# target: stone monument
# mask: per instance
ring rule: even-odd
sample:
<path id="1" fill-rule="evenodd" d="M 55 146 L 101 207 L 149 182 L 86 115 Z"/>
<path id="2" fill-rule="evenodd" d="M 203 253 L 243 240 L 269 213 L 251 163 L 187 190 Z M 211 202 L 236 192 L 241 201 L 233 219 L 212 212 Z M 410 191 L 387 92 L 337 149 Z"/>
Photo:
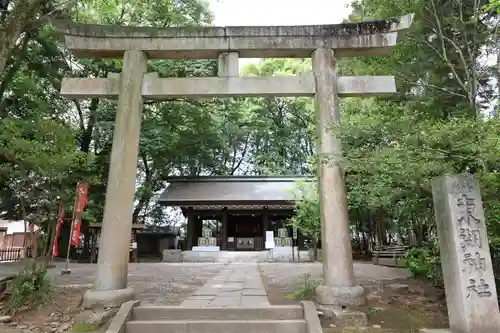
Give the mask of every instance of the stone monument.
<path id="1" fill-rule="evenodd" d="M 479 187 L 473 175 L 466 174 L 442 176 L 432 181 L 432 192 L 434 204 L 435 217 L 438 229 L 442 270 L 445 285 L 446 297 L 450 328 L 452 333 L 495 333 L 500 332 L 500 315 L 494 276 L 488 241 L 484 214 Z M 434 330 L 425 329 L 420 332 L 434 332 Z"/>
<path id="2" fill-rule="evenodd" d="M 94 289 L 85 292 L 83 306 L 116 306 L 133 297 L 133 292 L 127 285 L 129 234 L 132 221 L 142 106 L 143 100 L 163 100 L 175 98 L 305 96 L 314 97 L 316 116 L 319 187 L 322 230 L 324 284 L 317 289 L 317 297 L 323 308 L 337 308 L 365 303 L 363 288 L 357 285 L 354 276 L 341 147 L 334 128 L 340 124 L 339 97 L 368 96 L 396 93 L 393 76 L 337 76 L 337 57 L 388 55 L 396 45 L 399 33 L 410 27 L 414 15 L 377 21 L 324 25 L 302 26 L 213 27 L 189 27 L 167 28 L 104 26 L 60 22 L 55 25 L 64 36 L 67 49 L 79 58 L 122 58 L 122 73 L 112 73 L 106 78 L 65 78 L 61 84 L 61 95 L 71 98 L 118 98 L 117 110 L 104 211 L 102 233 L 103 240 L 100 252 Z M 312 58 L 313 71 L 294 76 L 238 77 L 238 59 L 240 58 Z M 157 73 L 147 73 L 147 59 L 218 59 L 218 77 L 160 78 Z"/>

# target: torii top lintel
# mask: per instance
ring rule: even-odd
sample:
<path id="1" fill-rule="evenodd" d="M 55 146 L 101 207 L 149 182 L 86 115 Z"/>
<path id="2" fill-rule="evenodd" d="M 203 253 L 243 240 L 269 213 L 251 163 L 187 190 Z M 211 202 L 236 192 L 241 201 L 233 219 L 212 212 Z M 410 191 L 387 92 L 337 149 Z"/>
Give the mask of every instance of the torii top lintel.
<path id="1" fill-rule="evenodd" d="M 143 50 L 150 59 L 216 59 L 221 52 L 237 52 L 241 58 L 264 58 L 297 57 L 301 58 L 310 57 L 313 50 L 325 46 L 334 49 L 336 57 L 382 55 L 390 53 L 397 41 L 398 31 L 408 29 L 412 22 L 414 14 L 409 14 L 402 17 L 382 20 L 326 25 L 293 26 L 201 27 L 158 28 L 150 27 L 131 27 L 83 24 L 68 22 L 56 22 L 56 29 L 65 36 L 66 45 L 73 54 L 82 58 L 121 58 L 126 50 Z"/>

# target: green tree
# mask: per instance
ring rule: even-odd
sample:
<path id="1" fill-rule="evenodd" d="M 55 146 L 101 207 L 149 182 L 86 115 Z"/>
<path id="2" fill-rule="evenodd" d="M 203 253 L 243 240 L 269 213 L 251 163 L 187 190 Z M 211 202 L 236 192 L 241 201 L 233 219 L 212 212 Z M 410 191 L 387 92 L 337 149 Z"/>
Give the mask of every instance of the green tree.
<path id="1" fill-rule="evenodd" d="M 298 196 L 302 199 L 296 203 L 295 212 L 294 216 L 289 221 L 289 225 L 295 228 L 310 241 L 310 245 L 313 251 L 315 261 L 317 258 L 317 247 L 321 234 L 320 211 L 320 207 L 317 187 L 316 182 L 299 182 L 298 186 L 299 190 Z"/>

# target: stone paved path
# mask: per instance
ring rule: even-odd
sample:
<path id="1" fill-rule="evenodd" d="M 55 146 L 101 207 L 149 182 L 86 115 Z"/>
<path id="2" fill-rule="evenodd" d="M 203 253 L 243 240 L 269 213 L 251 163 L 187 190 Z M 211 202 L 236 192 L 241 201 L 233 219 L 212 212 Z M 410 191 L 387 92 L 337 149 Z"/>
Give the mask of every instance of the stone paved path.
<path id="1" fill-rule="evenodd" d="M 208 307 L 212 306 L 223 307 L 245 307 L 247 308 L 271 306 L 267 298 L 267 294 L 261 279 L 259 269 L 257 264 L 246 263 L 244 264 L 232 264 L 228 265 L 217 275 L 211 279 L 203 286 L 196 291 L 186 300 L 180 305 L 187 307 Z"/>

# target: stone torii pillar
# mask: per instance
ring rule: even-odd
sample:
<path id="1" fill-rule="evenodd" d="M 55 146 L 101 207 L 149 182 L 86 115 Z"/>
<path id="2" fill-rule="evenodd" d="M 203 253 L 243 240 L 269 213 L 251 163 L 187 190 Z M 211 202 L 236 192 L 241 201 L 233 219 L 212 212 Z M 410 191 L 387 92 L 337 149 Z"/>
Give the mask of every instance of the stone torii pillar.
<path id="1" fill-rule="evenodd" d="M 345 185 L 343 177 L 341 144 L 330 126 L 338 127 L 340 118 L 339 97 L 368 96 L 396 93 L 393 76 L 372 76 L 336 77 L 335 57 L 381 55 L 388 54 L 397 43 L 398 31 L 409 28 L 413 15 L 403 17 L 377 21 L 331 25 L 263 27 L 212 27 L 159 29 L 146 27 L 117 27 L 63 23 L 57 25 L 60 32 L 64 34 L 67 47 L 76 56 L 86 58 L 124 58 L 122 73 L 110 75 L 106 78 L 64 78 L 61 87 L 61 95 L 71 98 L 118 98 L 118 104 L 103 224 L 103 232 L 95 288 L 86 292 L 83 307 L 102 306 L 116 306 L 133 297 L 133 291 L 127 287 L 129 233 L 131 226 L 142 100 L 163 100 L 175 98 L 250 97 L 281 97 L 304 96 L 314 97 L 317 122 L 317 150 L 320 157 L 318 168 L 324 260 L 323 264 L 324 282 L 317 290 L 319 302 L 324 309 L 334 309 L 364 303 L 363 289 L 355 283 L 349 231 Z M 238 57 L 249 58 L 301 58 L 312 57 L 313 71 L 296 76 L 238 77 Z M 218 77 L 159 78 L 157 73 L 146 73 L 146 58 L 153 59 L 219 59 Z"/>
<path id="2" fill-rule="evenodd" d="M 127 279 L 130 244 L 130 232 L 132 225 L 133 203 L 134 201 L 138 153 L 143 101 L 141 94 L 142 77 L 146 73 L 147 59 L 146 54 L 139 50 L 131 50 L 124 53 L 122 72 L 116 79 L 118 83 L 118 101 L 109 170 L 101 238 L 102 239 L 98 259 L 97 277 L 93 289 L 84 294 L 83 307 L 91 307 L 97 304 L 113 307 L 118 306 L 134 297 L 134 290 L 127 287 Z"/>
<path id="3" fill-rule="evenodd" d="M 318 156 L 317 172 L 319 180 L 320 215 L 321 225 L 324 283 L 317 287 L 317 301 L 323 306 L 323 310 L 333 312 L 336 307 L 365 304 L 364 288 L 356 285 L 353 268 L 351 242 L 351 235 L 349 229 L 348 206 L 344 179 L 342 147 L 340 140 L 335 134 L 340 124 L 340 110 L 334 53 L 330 48 L 319 48 L 312 53 L 312 64 L 316 82 L 316 91 L 314 102 L 316 113 L 316 149 Z"/>

